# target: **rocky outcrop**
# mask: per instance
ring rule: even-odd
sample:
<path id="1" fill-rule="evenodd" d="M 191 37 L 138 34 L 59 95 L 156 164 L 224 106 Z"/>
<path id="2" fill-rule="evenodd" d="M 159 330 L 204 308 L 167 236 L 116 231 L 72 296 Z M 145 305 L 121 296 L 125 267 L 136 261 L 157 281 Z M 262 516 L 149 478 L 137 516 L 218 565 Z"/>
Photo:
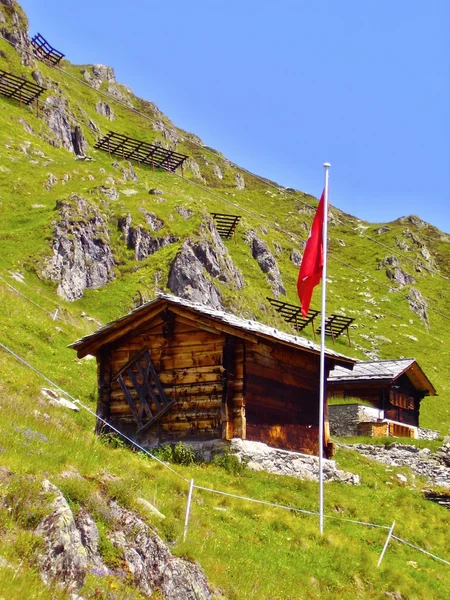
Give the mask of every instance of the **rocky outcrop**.
<path id="1" fill-rule="evenodd" d="M 267 278 L 272 289 L 273 294 L 277 298 L 279 298 L 280 294 L 285 295 L 286 293 L 276 259 L 270 251 L 267 243 L 259 238 L 254 230 L 250 230 L 245 235 L 246 242 L 250 244 L 253 258 L 257 261 L 262 271 L 267 274 Z"/>
<path id="2" fill-rule="evenodd" d="M 144 259 L 158 251 L 159 249 L 177 241 L 179 239 L 170 234 L 162 237 L 154 236 L 152 232 L 141 226 L 132 227 L 132 222 L 131 215 L 127 214 L 125 217 L 121 217 L 118 222 L 118 227 L 123 234 L 126 241 L 127 247 L 135 251 L 135 259 L 139 261 Z M 157 231 L 164 226 L 164 222 L 159 219 L 152 213 L 147 213 L 144 210 L 147 222 L 153 231 Z"/>
<path id="3" fill-rule="evenodd" d="M 200 168 L 198 164 L 194 159 L 189 158 L 187 158 L 184 164 L 186 168 L 190 169 L 191 172 L 193 176 L 197 179 L 204 181 L 204 179 L 201 173 Z"/>
<path id="4" fill-rule="evenodd" d="M 171 266 L 169 274 L 168 286 L 174 294 L 202 304 L 206 304 L 217 309 L 223 308 L 220 295 L 216 287 L 206 274 L 228 285 L 234 289 L 241 289 L 244 285 L 243 276 L 235 266 L 213 223 L 212 219 L 209 218 L 202 223 L 200 240 L 195 240 L 188 239 L 183 245 Z"/>
<path id="5" fill-rule="evenodd" d="M 48 260 L 42 272 L 43 277 L 58 282 L 57 293 L 65 299 L 71 301 L 80 298 L 86 288 L 96 289 L 103 286 L 114 277 L 114 260 L 109 243 L 109 230 L 104 219 L 99 213 L 96 207 L 88 203 L 86 199 L 76 194 L 72 194 L 68 199 L 56 202 L 61 219 L 56 223 L 53 236 L 52 255 Z"/>
<path id="6" fill-rule="evenodd" d="M 205 273 L 203 266 L 197 258 L 188 239 L 178 253 L 170 268 L 167 285 L 173 294 L 201 304 L 205 304 L 215 309 L 222 309 L 223 307 L 219 292 L 215 285 L 209 280 Z"/>
<path id="7" fill-rule="evenodd" d="M 28 19 L 16 0 L 0 0 L 0 36 L 5 38 L 14 46 L 22 60 L 22 64 L 26 66 L 31 66 L 35 63 L 31 50 L 31 46 L 28 31 Z"/>
<path id="8" fill-rule="evenodd" d="M 218 165 L 216 163 L 212 168 L 213 173 L 217 178 L 221 180 L 223 179 L 223 175 L 222 171 Z"/>
<path id="9" fill-rule="evenodd" d="M 162 120 L 158 120 L 152 123 L 153 130 L 161 132 L 162 136 L 168 143 L 171 149 L 176 149 L 179 142 L 179 136 L 176 130 L 172 127 L 166 124 Z"/>
<path id="10" fill-rule="evenodd" d="M 301 262 L 302 258 L 302 255 L 298 250 L 294 249 L 291 251 L 290 260 L 292 261 L 295 266 L 300 267 Z"/>
<path id="11" fill-rule="evenodd" d="M 40 555 L 38 561 L 40 571 L 44 583 L 50 586 L 59 584 L 71 590 L 76 590 L 83 585 L 87 570 L 87 553 L 81 541 L 80 533 L 77 528 L 72 512 L 66 500 L 56 486 L 45 480 L 43 484 L 43 491 L 47 494 L 51 493 L 56 495 L 50 507 L 51 511 L 43 520 L 36 529 L 36 534 L 44 538 L 44 550 Z"/>
<path id="12" fill-rule="evenodd" d="M 366 456 L 391 467 L 396 467 L 407 466 L 416 474 L 426 477 L 430 484 L 448 488 L 450 488 L 450 443 L 445 443 L 438 452 L 434 454 L 427 448 L 421 448 L 412 445 L 400 444 L 395 442 L 386 446 L 359 444 L 346 446 L 356 450 Z"/>
<path id="13" fill-rule="evenodd" d="M 158 535 L 135 513 L 120 506 L 114 500 L 104 504 L 105 517 L 110 525 L 110 530 L 107 535 L 109 542 L 121 552 L 123 565 L 130 576 L 130 587 L 134 587 L 149 599 L 153 597 L 157 590 L 165 600 L 212 600 L 212 593 L 204 574 L 198 565 L 173 555 Z M 103 563 L 99 548 L 100 536 L 98 528 L 92 516 L 82 507 L 75 518 L 65 498 L 58 488 L 46 480 L 43 485 L 43 490 L 46 495 L 51 494 L 55 496 L 50 506 L 50 512 L 37 527 L 36 534 L 44 539 L 44 548 L 37 559 L 43 582 L 52 587 L 63 587 L 75 597 L 75 593 L 82 587 L 88 570 L 97 576 L 117 575 Z"/>
<path id="14" fill-rule="evenodd" d="M 49 128 L 53 132 L 53 137 L 49 140 L 54 146 L 63 148 L 78 155 L 84 155 L 87 147 L 81 128 L 76 123 L 75 117 L 68 107 L 63 97 L 57 96 L 50 96 L 46 99 L 43 111 L 43 117 Z"/>
<path id="15" fill-rule="evenodd" d="M 105 117 L 109 120 L 111 121 L 115 120 L 115 115 L 112 108 L 111 109 L 110 105 L 105 102 L 101 101 L 99 101 L 96 105 L 96 109 L 97 113 Z"/>
<path id="16" fill-rule="evenodd" d="M 428 306 L 427 302 L 418 289 L 411 287 L 408 292 L 407 297 L 410 309 L 416 314 L 417 314 L 428 330 L 429 326 L 429 322 L 427 310 Z"/>
<path id="17" fill-rule="evenodd" d="M 235 184 L 237 189 L 240 190 L 240 191 L 245 189 L 245 182 L 244 178 L 241 174 L 237 173 L 236 175 L 235 173 Z"/>
<path id="18" fill-rule="evenodd" d="M 158 589 L 165 600 L 212 600 L 211 590 L 201 569 L 198 565 L 172 555 L 169 549 L 157 535 L 135 514 L 112 502 L 110 506 L 112 519 L 121 526 L 109 536 L 111 542 L 123 551 L 123 557 L 130 573 L 135 586 L 149 598 Z"/>
<path id="19" fill-rule="evenodd" d="M 378 269 L 387 267 L 386 270 L 386 276 L 392 281 L 398 284 L 402 287 L 416 282 L 415 278 L 404 271 L 399 265 L 398 259 L 394 256 L 389 256 L 379 263 Z"/>
<path id="20" fill-rule="evenodd" d="M 87 69 L 82 70 L 82 73 L 86 81 L 93 87 L 98 90 L 101 86 L 103 82 L 112 83 L 116 82 L 114 70 L 112 67 L 107 66 L 99 64 L 96 64 Z"/>
<path id="21" fill-rule="evenodd" d="M 74 151 L 77 156 L 84 156 L 85 152 L 86 144 L 81 128 L 77 125 L 71 131 L 72 146 Z"/>

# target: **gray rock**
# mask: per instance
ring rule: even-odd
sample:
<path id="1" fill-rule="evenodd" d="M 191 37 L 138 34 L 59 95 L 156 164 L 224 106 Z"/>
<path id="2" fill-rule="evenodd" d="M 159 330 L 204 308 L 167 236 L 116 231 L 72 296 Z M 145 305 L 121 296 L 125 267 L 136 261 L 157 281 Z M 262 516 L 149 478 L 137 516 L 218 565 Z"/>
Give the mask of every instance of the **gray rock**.
<path id="1" fill-rule="evenodd" d="M 382 226 L 376 230 L 376 233 L 379 235 L 389 232 L 390 230 L 388 226 Z"/>
<path id="2" fill-rule="evenodd" d="M 78 156 L 85 156 L 86 143 L 81 129 L 77 124 L 71 132 L 72 142 L 74 152 Z"/>
<path id="3" fill-rule="evenodd" d="M 122 85 L 113 82 L 108 85 L 108 92 L 112 97 L 116 99 L 120 102 L 131 108 L 135 107 L 130 97 L 131 93 L 129 89 Z"/>
<path id="4" fill-rule="evenodd" d="M 140 226 L 134 227 L 131 224 L 132 220 L 129 214 L 124 217 L 121 217 L 118 222 L 118 227 L 122 232 L 126 241 L 128 248 L 133 249 L 135 253 L 135 259 L 139 261 L 144 259 L 158 251 L 161 248 L 176 242 L 177 238 L 170 234 L 163 237 L 156 237 L 151 232 Z M 157 221 L 163 224 L 159 219 Z M 151 216 L 151 213 L 146 214 Z"/>
<path id="5" fill-rule="evenodd" d="M 136 515 L 112 502 L 110 506 L 112 518 L 120 524 L 120 528 L 109 536 L 112 543 L 122 550 L 124 559 L 127 565 L 135 586 L 144 594 L 150 598 L 157 588 L 166 600 L 212 600 L 211 590 L 203 573 L 198 565 L 172 555 L 170 551 L 160 538 Z"/>
<path id="6" fill-rule="evenodd" d="M 99 133 L 100 133 L 100 129 L 96 123 L 90 118 L 89 119 L 89 126 L 94 132 Z"/>
<path id="7" fill-rule="evenodd" d="M 76 118 L 68 108 L 64 99 L 60 96 L 50 96 L 46 99 L 43 111 L 43 117 L 49 128 L 53 132 L 53 136 L 49 142 L 58 147 L 62 147 L 69 151 L 79 155 L 84 155 L 87 147 L 81 128 L 76 123 Z"/>
<path id="8" fill-rule="evenodd" d="M 32 71 L 32 77 L 38 85 L 45 88 L 46 86 L 46 81 L 38 67 Z"/>
<path id="9" fill-rule="evenodd" d="M 286 293 L 276 259 L 270 251 L 267 244 L 257 236 L 255 230 L 251 230 L 246 233 L 246 242 L 250 244 L 253 258 L 257 261 L 262 271 L 267 274 L 267 277 L 273 293 L 276 298 L 279 298 L 280 294 L 285 295 Z"/>
<path id="10" fill-rule="evenodd" d="M 429 330 L 429 322 L 427 310 L 428 306 L 427 302 L 418 289 L 411 287 L 408 292 L 407 297 L 410 308 L 415 314 L 417 314 L 426 327 Z"/>
<path id="11" fill-rule="evenodd" d="M 218 165 L 213 165 L 213 166 L 212 170 L 214 175 L 219 179 L 221 180 L 223 179 L 223 175 L 222 171 Z"/>
<path id="12" fill-rule="evenodd" d="M 52 255 L 47 261 L 42 274 L 45 278 L 58 282 L 57 294 L 70 301 L 80 298 L 86 288 L 95 289 L 103 286 L 114 277 L 114 260 L 109 243 L 109 230 L 103 218 L 95 206 L 89 204 L 87 200 L 77 194 L 73 194 L 66 200 L 57 201 L 57 206 L 60 216 L 60 221 L 55 224 L 52 248 Z"/>
<path id="13" fill-rule="evenodd" d="M 204 179 L 202 176 L 198 163 L 194 160 L 190 158 L 187 158 L 184 164 L 191 172 L 194 177 L 200 180 L 204 181 Z"/>
<path id="14" fill-rule="evenodd" d="M 235 175 L 235 184 L 237 189 L 240 190 L 244 190 L 245 188 L 245 182 L 244 178 L 241 174 L 237 173 Z"/>
<path id="15" fill-rule="evenodd" d="M 392 269 L 386 269 L 386 274 L 389 279 L 396 282 L 402 287 L 416 282 L 415 278 L 407 273 L 400 267 L 396 267 Z"/>
<path id="16" fill-rule="evenodd" d="M 223 309 L 220 295 L 216 287 L 207 277 L 201 263 L 196 256 L 188 239 L 183 245 L 171 265 L 168 278 L 168 286 L 172 293 L 179 296 L 198 303 L 208 305 L 215 309 Z"/>
<path id="17" fill-rule="evenodd" d="M 298 250 L 294 249 L 291 251 L 290 260 L 293 262 L 295 266 L 300 267 L 300 266 L 302 259 L 302 255 Z"/>
<path id="18" fill-rule="evenodd" d="M 156 232 L 160 230 L 164 227 L 164 221 L 158 218 L 156 214 L 140 209 L 143 214 L 145 218 L 147 223 L 151 228 L 152 230 Z"/>
<path id="19" fill-rule="evenodd" d="M 109 120 L 111 121 L 115 120 L 115 115 L 113 111 L 113 110 L 108 103 L 101 101 L 100 101 L 96 103 L 96 109 L 97 113 L 105 117 Z"/>
<path id="20" fill-rule="evenodd" d="M 92 67 L 92 72 L 94 77 L 101 80 L 101 81 L 112 82 L 112 83 L 116 82 L 114 69 L 112 67 L 100 64 L 93 64 Z"/>
<path id="21" fill-rule="evenodd" d="M 57 146 L 73 152 L 72 130 L 70 123 L 70 117 L 67 111 L 65 102 L 61 97 L 55 96 L 50 96 L 46 99 L 43 111 L 43 118 L 54 135 L 52 142 Z"/>
<path id="22" fill-rule="evenodd" d="M 402 287 L 410 284 L 415 282 L 415 278 L 407 273 L 399 266 L 399 262 L 396 256 L 388 256 L 383 260 L 379 262 L 378 268 L 380 269 L 386 267 L 386 275 L 390 280 L 394 281 Z"/>
<path id="23" fill-rule="evenodd" d="M 34 130 L 33 129 L 25 119 L 19 117 L 18 122 L 21 123 L 26 133 L 30 134 L 34 134 Z"/>
<path id="24" fill-rule="evenodd" d="M 193 211 L 190 209 L 186 208 L 182 206 L 179 206 L 175 207 L 175 209 L 184 219 L 188 220 L 192 214 Z"/>
<path id="25" fill-rule="evenodd" d="M 360 444 L 346 446 L 352 448 L 369 457 L 388 466 L 409 467 L 414 473 L 426 477 L 430 485 L 436 485 L 450 489 L 450 461 L 447 460 L 444 445 L 438 453 L 424 452 L 424 450 L 412 445 L 402 444 L 396 442 L 386 446 L 380 446 Z"/>
<path id="26" fill-rule="evenodd" d="M 122 165 L 121 170 L 122 177 L 124 182 L 128 181 L 129 180 L 136 182 L 138 181 L 138 177 L 134 171 L 132 164 L 128 161 L 127 161 Z"/>
<path id="27" fill-rule="evenodd" d="M 396 236 L 395 241 L 396 245 L 398 246 L 400 250 L 404 252 L 408 252 L 410 249 L 409 245 L 403 240 L 397 237 Z"/>
<path id="28" fill-rule="evenodd" d="M 169 146 L 173 149 L 175 149 L 179 142 L 179 136 L 177 132 L 173 127 L 166 124 L 160 119 L 152 123 L 153 129 L 160 132 L 165 140 L 169 143 Z"/>
<path id="29" fill-rule="evenodd" d="M 75 404 L 57 393 L 53 390 L 46 388 L 42 388 L 41 392 L 43 397 L 48 400 L 49 404 L 54 405 L 52 406 L 67 408 L 75 412 L 79 412 L 79 407 Z"/>
<path id="30" fill-rule="evenodd" d="M 149 194 L 152 195 L 160 195 L 164 194 L 163 190 L 157 188 L 153 188 L 149 190 Z"/>
<path id="31" fill-rule="evenodd" d="M 0 12 L 2 18 L 0 21 L 0 36 L 3 37 L 13 45 L 21 58 L 22 64 L 28 67 L 33 66 L 35 63 L 31 50 L 30 41 L 28 34 L 28 20 L 24 12 L 16 10 L 19 4 L 12 0 L 1 0 L 0 3 L 10 8 Z"/>
<path id="32" fill-rule="evenodd" d="M 109 200 L 115 201 L 119 199 L 119 194 L 116 188 L 114 187 L 100 186 L 94 190 L 92 191 L 97 191 L 101 193 L 103 195 Z"/>
<path id="33" fill-rule="evenodd" d="M 47 585 L 62 584 L 70 590 L 77 590 L 83 585 L 87 569 L 87 553 L 81 541 L 81 537 L 76 525 L 72 512 L 66 500 L 56 486 L 45 480 L 43 484 L 43 492 L 57 494 L 51 505 L 51 513 L 43 519 L 36 529 L 36 534 L 44 538 L 44 549 L 38 557 L 38 563 L 42 578 Z"/>
<path id="34" fill-rule="evenodd" d="M 235 289 L 242 289 L 244 281 L 241 273 L 235 266 L 213 223 L 212 219 L 209 218 L 202 223 L 201 230 L 201 238 L 197 240 L 188 239 L 181 248 L 171 266 L 167 285 L 174 294 L 202 304 L 206 304 L 217 309 L 223 308 L 220 295 L 216 287 L 209 279 L 206 274 L 223 282 Z"/>
<path id="35" fill-rule="evenodd" d="M 261 442 L 256 442 L 234 438 L 230 444 L 230 452 L 236 455 L 241 462 L 245 461 L 251 470 L 262 471 L 276 474 L 293 476 L 303 480 L 318 481 L 319 477 L 319 461 L 318 457 L 271 447 Z M 340 470 L 336 467 L 335 461 L 323 459 L 324 481 L 337 481 L 353 485 L 361 483 L 358 475 Z"/>
<path id="36" fill-rule="evenodd" d="M 46 190 L 47 188 L 48 192 L 52 187 L 58 183 L 58 179 L 57 178 L 54 174 L 50 173 L 48 175 L 47 181 L 43 184 Z"/>
<path id="37" fill-rule="evenodd" d="M 80 508 L 76 517 L 76 525 L 80 534 L 81 543 L 85 549 L 87 557 L 89 563 L 89 567 L 94 567 L 97 575 L 107 575 L 109 571 L 100 558 L 99 547 L 100 535 L 96 524 L 92 517 L 84 508 Z"/>

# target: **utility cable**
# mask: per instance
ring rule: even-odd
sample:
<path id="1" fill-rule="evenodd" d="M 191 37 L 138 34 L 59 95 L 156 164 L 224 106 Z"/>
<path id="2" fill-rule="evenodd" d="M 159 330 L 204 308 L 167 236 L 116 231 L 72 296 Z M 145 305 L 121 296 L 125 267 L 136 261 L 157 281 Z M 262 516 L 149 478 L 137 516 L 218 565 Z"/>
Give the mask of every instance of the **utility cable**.
<path id="1" fill-rule="evenodd" d="M 163 461 L 123 433 L 98 415 L 78 399 L 74 398 L 71 394 L 66 391 L 27 361 L 12 350 L 0 342 L 0 347 L 2 348 L 10 354 L 16 359 L 34 372 L 48 383 L 54 387 L 64 395 L 71 399 L 75 403 L 88 412 L 105 425 L 111 429 L 121 437 L 133 445 L 170 471 L 187 482 L 190 481 Z"/>
<path id="2" fill-rule="evenodd" d="M 0 347 L 10 354 L 17 360 L 35 373 L 90 414 L 107 426 L 124 439 L 133 445 L 145 454 L 149 456 L 165 468 L 182 479 L 187 483 L 190 481 L 156 456 L 147 450 L 109 423 L 100 417 L 93 411 L 79 400 L 75 398 L 46 376 L 40 371 L 12 350 L 0 342 Z M 317 516 L 319 513 L 315 511 L 310 511 L 288 506 L 229 493 L 202 486 L 195 485 L 192 487 L 208 492 L 238 499 L 272 507 L 299 513 Z M 342 517 L 328 515 L 324 515 L 325 518 L 344 521 L 366 526 L 383 529 L 389 529 L 391 527 Z M 450 566 L 450 562 L 415 545 L 397 536 L 391 536 L 396 540 L 433 558 Z"/>
<path id="3" fill-rule="evenodd" d="M 254 218 L 264 223 L 269 227 L 282 233 L 297 241 L 301 240 L 296 235 L 281 228 L 271 223 L 259 215 L 243 207 L 236 203 L 230 201 L 209 189 L 177 173 L 171 172 L 175 175 L 183 179 L 188 183 L 201 189 L 207 193 L 236 208 L 250 215 Z M 128 110 L 153 123 L 158 122 L 135 108 L 130 106 L 102 90 L 97 90 L 85 80 L 80 79 L 69 73 L 60 67 L 44 63 L 48 66 L 56 70 L 82 84 L 88 87 L 97 93 L 104 96 Z M 190 142 L 203 150 L 211 153 L 215 156 L 256 178 L 277 189 L 277 186 L 261 176 L 256 175 L 240 167 L 235 165 L 209 148 L 190 140 Z M 413 259 L 382 243 L 364 234 L 358 234 L 394 252 L 396 252 L 404 258 L 416 264 Z M 429 309 L 444 318 L 450 321 L 450 316 L 445 315 L 429 305 Z M 288 191 L 298 202 L 300 202 L 310 209 L 315 210 L 315 207 L 299 199 Z M 431 270 L 422 264 L 421 266 L 432 273 L 439 276 L 445 280 L 450 279 L 437 272 Z M 366 273 L 364 275 L 381 285 L 391 287 Z M 354 229 L 344 224 L 344 227 L 356 234 Z M 33 57 L 36 58 L 33 52 L 21 49 Z M 2 36 L 0 36 L 12 46 L 16 48 L 14 44 Z M 164 123 L 162 123 L 164 129 L 170 132 L 170 128 Z M 344 265 L 347 264 L 337 259 Z"/>

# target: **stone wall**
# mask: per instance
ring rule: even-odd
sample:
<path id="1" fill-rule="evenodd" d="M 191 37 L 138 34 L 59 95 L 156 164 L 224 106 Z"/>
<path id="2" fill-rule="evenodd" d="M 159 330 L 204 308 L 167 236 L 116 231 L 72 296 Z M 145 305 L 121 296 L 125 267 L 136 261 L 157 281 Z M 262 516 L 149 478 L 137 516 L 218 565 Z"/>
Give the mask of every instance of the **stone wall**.
<path id="1" fill-rule="evenodd" d="M 374 422 L 384 417 L 383 411 L 374 407 L 352 404 L 354 405 L 346 405 L 332 405 L 328 407 L 328 411 L 331 435 L 342 437 L 351 437 L 359 435 L 359 424 L 362 422 Z"/>
<path id="2" fill-rule="evenodd" d="M 440 435 L 439 431 L 423 428 L 418 427 L 420 428 L 417 428 L 417 437 L 418 439 L 429 440 L 433 440 L 438 439 Z"/>
<path id="3" fill-rule="evenodd" d="M 216 456 L 228 452 L 237 456 L 240 461 L 246 463 L 249 469 L 257 471 L 264 471 L 276 474 L 293 476 L 303 480 L 318 481 L 319 477 L 319 457 L 271 447 L 264 443 L 234 438 L 228 442 L 220 439 L 202 442 L 186 442 L 195 452 L 198 460 L 209 462 Z M 338 469 L 334 460 L 324 459 L 323 463 L 324 481 L 337 481 L 353 485 L 360 484 L 359 475 L 354 474 Z"/>

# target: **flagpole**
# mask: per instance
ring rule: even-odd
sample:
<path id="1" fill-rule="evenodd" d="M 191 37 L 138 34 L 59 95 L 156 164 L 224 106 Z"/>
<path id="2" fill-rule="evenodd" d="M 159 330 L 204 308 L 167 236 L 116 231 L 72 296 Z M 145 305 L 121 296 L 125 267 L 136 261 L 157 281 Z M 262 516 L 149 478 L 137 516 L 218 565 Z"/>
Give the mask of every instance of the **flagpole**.
<path id="1" fill-rule="evenodd" d="M 324 415 L 325 393 L 325 332 L 326 310 L 326 293 L 327 259 L 328 199 L 329 171 L 330 163 L 324 163 L 325 174 L 324 197 L 323 247 L 322 293 L 321 330 L 320 374 L 319 418 L 319 522 L 321 535 L 323 535 L 324 525 L 324 502 L 323 459 L 324 437 Z"/>

